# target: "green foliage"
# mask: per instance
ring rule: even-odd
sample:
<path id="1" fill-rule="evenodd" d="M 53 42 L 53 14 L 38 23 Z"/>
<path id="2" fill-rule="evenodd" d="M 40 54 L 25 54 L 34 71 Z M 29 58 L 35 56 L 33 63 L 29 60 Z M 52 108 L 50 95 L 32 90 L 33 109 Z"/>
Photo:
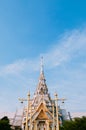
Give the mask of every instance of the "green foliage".
<path id="1" fill-rule="evenodd" d="M 3 117 L 0 121 L 0 130 L 11 130 L 8 117 L 4 116 L 6 117 Z"/>
<path id="2" fill-rule="evenodd" d="M 83 118 L 75 118 L 74 120 L 70 121 L 64 121 L 63 126 L 60 127 L 60 130 L 86 130 L 86 117 L 81 117 Z"/>

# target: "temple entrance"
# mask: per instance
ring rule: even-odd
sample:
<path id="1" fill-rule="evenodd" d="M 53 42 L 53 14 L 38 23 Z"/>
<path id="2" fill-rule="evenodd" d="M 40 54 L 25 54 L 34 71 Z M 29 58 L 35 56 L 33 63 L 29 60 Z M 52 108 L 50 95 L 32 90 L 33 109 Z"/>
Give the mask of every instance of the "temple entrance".
<path id="1" fill-rule="evenodd" d="M 45 121 L 39 121 L 38 125 L 37 126 L 37 130 L 46 130 L 46 125 Z"/>

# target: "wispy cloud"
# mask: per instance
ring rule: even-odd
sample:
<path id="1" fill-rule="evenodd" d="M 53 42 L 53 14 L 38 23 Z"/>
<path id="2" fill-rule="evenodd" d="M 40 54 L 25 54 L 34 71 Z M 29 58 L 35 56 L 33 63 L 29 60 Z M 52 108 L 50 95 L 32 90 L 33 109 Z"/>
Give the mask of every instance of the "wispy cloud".
<path id="1" fill-rule="evenodd" d="M 68 61 L 72 59 L 73 57 L 80 56 L 81 53 L 85 53 L 86 49 L 86 29 L 82 30 L 72 30 L 74 31 L 64 33 L 57 42 L 51 50 L 51 52 L 49 49 L 49 52 L 43 56 L 46 58 L 46 61 L 49 67 L 51 68 L 62 64 L 63 63 Z"/>
<path id="2" fill-rule="evenodd" d="M 35 63 L 38 61 L 33 60 L 33 61 L 26 59 L 21 59 L 23 60 L 18 59 L 20 60 L 16 61 L 13 63 L 3 66 L 0 67 L 0 76 L 9 75 L 11 74 L 12 76 L 12 74 L 15 75 L 16 75 L 24 71 L 27 71 L 28 69 L 28 72 L 34 71 L 38 70 L 38 64 Z"/>
<path id="3" fill-rule="evenodd" d="M 86 29 L 82 30 L 72 30 L 74 31 L 64 33 L 54 45 L 47 53 L 43 54 L 40 54 L 44 56 L 44 61 L 48 69 L 51 68 L 53 68 L 66 62 L 70 60 L 71 60 L 71 58 L 78 56 L 82 53 L 85 53 L 86 49 Z M 37 56 L 36 58 L 32 60 L 26 59 L 21 59 L 20 61 L 20 59 L 16 61 L 15 62 L 2 67 L 0 67 L 0 77 L 1 75 L 14 74 L 21 73 L 22 71 L 26 71 L 28 68 L 28 71 L 34 71 L 39 69 L 39 60 L 38 62 L 39 58 Z"/>

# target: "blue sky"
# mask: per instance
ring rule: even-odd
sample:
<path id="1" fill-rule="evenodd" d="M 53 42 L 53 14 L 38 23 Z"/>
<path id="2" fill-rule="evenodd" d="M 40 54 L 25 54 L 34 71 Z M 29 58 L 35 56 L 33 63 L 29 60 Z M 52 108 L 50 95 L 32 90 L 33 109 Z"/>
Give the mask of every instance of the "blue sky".
<path id="1" fill-rule="evenodd" d="M 59 97 L 63 97 L 67 98 L 65 105 L 67 111 L 74 112 L 86 112 L 86 102 L 85 104 L 86 96 L 86 38 L 86 0 L 80 0 L 77 1 L 73 0 L 65 0 L 67 1 L 61 0 L 32 0 L 4 0 L 2 1 L 0 0 L 0 112 L 15 112 L 17 108 L 19 108 L 20 104 L 17 97 L 25 97 L 30 89 L 32 97 L 37 85 L 40 68 L 40 57 L 43 56 L 44 58 L 44 64 L 45 76 L 47 81 L 47 85 L 50 93 L 53 98 L 53 96 L 55 91 L 58 93 Z"/>

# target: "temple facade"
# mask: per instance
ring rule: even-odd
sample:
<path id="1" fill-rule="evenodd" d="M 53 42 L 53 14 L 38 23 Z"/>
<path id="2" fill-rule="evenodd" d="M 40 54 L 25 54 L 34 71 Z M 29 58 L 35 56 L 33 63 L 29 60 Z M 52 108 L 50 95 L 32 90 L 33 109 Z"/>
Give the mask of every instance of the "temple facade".
<path id="1" fill-rule="evenodd" d="M 59 126 L 62 122 L 65 118 L 66 120 L 66 116 L 63 116 L 62 111 L 58 105 L 58 100 L 61 100 L 57 98 L 59 97 L 57 96 L 59 95 L 55 94 L 55 98 L 53 100 L 51 97 L 48 91 L 48 88 L 46 83 L 46 79 L 45 79 L 43 63 L 42 62 L 41 67 L 40 74 L 38 84 L 36 90 L 34 94 L 33 99 L 30 99 L 30 93 L 28 93 L 28 97 L 27 101 L 28 101 L 27 107 L 24 112 L 25 116 L 23 120 L 23 130 L 59 130 Z M 63 98 L 62 100 L 64 100 Z"/>

